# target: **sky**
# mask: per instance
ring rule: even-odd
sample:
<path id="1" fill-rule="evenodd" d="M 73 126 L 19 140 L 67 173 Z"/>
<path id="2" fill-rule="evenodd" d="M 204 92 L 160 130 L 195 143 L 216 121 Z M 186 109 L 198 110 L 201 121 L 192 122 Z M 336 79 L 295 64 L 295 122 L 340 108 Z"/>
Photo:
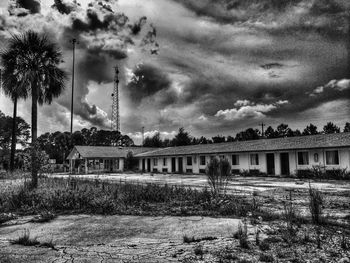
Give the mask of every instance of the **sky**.
<path id="1" fill-rule="evenodd" d="M 71 38 L 77 38 L 74 108 L 74 129 L 97 127 L 103 129 L 110 129 L 114 66 L 118 65 L 120 72 L 120 109 L 122 134 L 128 134 L 137 144 L 141 138 L 141 128 L 145 127 L 146 137 L 160 131 L 162 138 L 171 138 L 182 126 L 194 136 L 232 135 L 249 127 L 258 128 L 261 122 L 274 127 L 281 123 L 286 123 L 294 129 L 302 129 L 310 122 L 322 128 L 329 120 L 342 127 L 350 118 L 350 73 L 348 49 L 350 45 L 349 22 L 350 1 L 346 0 L 287 0 L 283 1 L 257 0 L 100 0 L 41 0 L 0 0 L 0 44 L 5 49 L 11 35 L 22 33 L 29 29 L 45 34 L 60 47 L 64 57 L 61 67 L 67 71 L 69 75 L 64 93 L 50 105 L 39 107 L 38 129 L 40 133 L 70 130 L 70 110 L 72 55 Z M 19 101 L 18 114 L 30 123 L 31 100 Z M 12 115 L 12 102 L 0 92 L 0 110 L 7 114 Z"/>

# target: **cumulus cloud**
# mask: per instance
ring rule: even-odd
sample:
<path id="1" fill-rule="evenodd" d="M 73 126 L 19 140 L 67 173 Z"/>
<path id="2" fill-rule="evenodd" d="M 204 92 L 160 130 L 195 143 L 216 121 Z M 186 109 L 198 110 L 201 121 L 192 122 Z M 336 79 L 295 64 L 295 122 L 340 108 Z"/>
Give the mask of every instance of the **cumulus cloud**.
<path id="1" fill-rule="evenodd" d="M 273 104 L 257 104 L 252 102 L 248 100 L 244 100 L 242 101 L 240 100 L 235 103 L 234 102 L 235 108 L 223 110 L 219 110 L 215 115 L 215 117 L 221 117 L 225 119 L 226 120 L 237 120 L 250 118 L 254 118 L 258 119 L 262 118 L 266 116 L 265 114 L 274 110 L 280 105 L 282 105 L 288 103 L 287 101 L 279 101 Z"/>
<path id="2" fill-rule="evenodd" d="M 348 90 L 350 90 L 350 79 L 342 79 L 340 80 L 332 80 L 325 85 L 324 86 L 320 86 L 316 88 L 310 93 L 307 94 L 310 94 L 308 95 L 313 97 L 321 94 L 325 92 L 340 91 L 340 92 Z"/>

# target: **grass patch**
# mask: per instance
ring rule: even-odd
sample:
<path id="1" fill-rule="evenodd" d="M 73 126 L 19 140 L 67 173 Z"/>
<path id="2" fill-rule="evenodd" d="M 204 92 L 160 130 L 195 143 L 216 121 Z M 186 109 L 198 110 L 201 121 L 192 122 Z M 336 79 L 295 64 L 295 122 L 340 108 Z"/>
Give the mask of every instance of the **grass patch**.
<path id="1" fill-rule="evenodd" d="M 12 240 L 11 239 L 11 244 L 16 244 L 26 246 L 35 246 L 40 244 L 40 242 L 36 239 L 38 238 L 32 238 L 28 229 L 25 229 L 22 235 L 17 238 L 18 239 Z"/>
<path id="2" fill-rule="evenodd" d="M 21 214 L 41 214 L 35 219 L 35 222 L 46 222 L 54 219 L 54 214 L 63 213 L 81 213 L 111 215 L 119 214 L 122 215 L 163 215 L 186 216 L 198 215 L 203 216 L 234 216 L 238 217 L 243 216 L 252 211 L 257 215 L 261 215 L 265 212 L 254 205 L 252 198 L 244 196 L 226 196 L 214 197 L 212 193 L 206 188 L 200 189 L 196 189 L 180 186 L 115 182 L 106 182 L 98 180 L 93 181 L 89 180 L 73 180 L 58 178 L 39 178 L 39 187 L 36 189 L 31 189 L 25 184 L 17 185 L 13 187 L 9 187 L 0 193 L 0 210 L 7 212 L 15 212 Z"/>

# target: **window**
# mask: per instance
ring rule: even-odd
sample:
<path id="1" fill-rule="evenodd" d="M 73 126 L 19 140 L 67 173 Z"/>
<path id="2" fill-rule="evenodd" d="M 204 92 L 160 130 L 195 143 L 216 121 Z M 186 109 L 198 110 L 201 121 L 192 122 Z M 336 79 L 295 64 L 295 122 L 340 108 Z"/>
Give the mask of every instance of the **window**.
<path id="1" fill-rule="evenodd" d="M 298 165 L 308 165 L 309 163 L 309 157 L 308 152 L 298 152 Z"/>
<path id="2" fill-rule="evenodd" d="M 158 164 L 158 159 L 156 158 L 154 158 L 153 161 L 154 166 L 157 166 Z"/>
<path id="3" fill-rule="evenodd" d="M 163 166 L 167 166 L 167 158 L 163 158 Z"/>
<path id="4" fill-rule="evenodd" d="M 329 165 L 338 165 L 339 163 L 339 158 L 338 151 L 334 150 L 335 151 L 326 151 L 326 164 Z"/>
<path id="5" fill-rule="evenodd" d="M 225 155 L 221 155 L 218 157 L 222 160 L 224 160 L 225 159 Z"/>
<path id="6" fill-rule="evenodd" d="M 187 158 L 187 164 L 188 166 L 192 166 L 192 158 L 193 157 L 189 156 Z"/>
<path id="7" fill-rule="evenodd" d="M 239 155 L 232 155 L 232 165 L 239 165 Z"/>
<path id="8" fill-rule="evenodd" d="M 318 162 L 319 161 L 319 157 L 318 153 L 315 153 L 314 156 L 314 162 Z"/>
<path id="9" fill-rule="evenodd" d="M 200 165 L 205 165 L 206 164 L 206 160 L 205 156 L 200 156 Z"/>
<path id="10" fill-rule="evenodd" d="M 259 165 L 259 155 L 257 154 L 251 154 L 250 157 L 251 165 Z"/>

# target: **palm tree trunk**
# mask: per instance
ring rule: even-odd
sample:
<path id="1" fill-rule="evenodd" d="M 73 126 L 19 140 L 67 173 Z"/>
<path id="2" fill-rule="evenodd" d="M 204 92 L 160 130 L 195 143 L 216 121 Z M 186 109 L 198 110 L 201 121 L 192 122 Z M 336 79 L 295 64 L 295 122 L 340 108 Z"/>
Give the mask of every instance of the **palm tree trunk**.
<path id="1" fill-rule="evenodd" d="M 16 147 L 16 133 L 17 127 L 16 123 L 17 115 L 17 97 L 15 94 L 14 101 L 13 119 L 12 122 L 12 139 L 11 146 L 10 163 L 10 171 L 13 172 L 14 170 L 14 163 Z"/>
<path id="2" fill-rule="evenodd" d="M 32 183 L 32 187 L 35 188 L 38 186 L 38 178 L 37 149 L 36 141 L 37 139 L 37 117 L 38 97 L 38 88 L 36 85 L 32 87 L 32 107 L 31 122 L 32 128 L 31 126 L 32 134 L 32 139 L 31 166 Z"/>

